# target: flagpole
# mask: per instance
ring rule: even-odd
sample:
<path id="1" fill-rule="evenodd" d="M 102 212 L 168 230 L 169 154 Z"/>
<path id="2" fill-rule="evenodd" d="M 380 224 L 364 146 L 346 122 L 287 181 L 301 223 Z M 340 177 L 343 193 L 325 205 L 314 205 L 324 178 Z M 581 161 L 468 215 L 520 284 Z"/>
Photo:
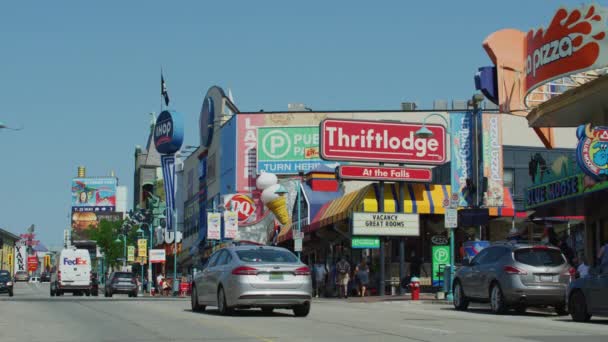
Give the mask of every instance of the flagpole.
<path id="1" fill-rule="evenodd" d="M 160 108 L 160 112 L 158 113 L 162 113 L 163 109 L 163 96 L 162 92 L 163 88 L 162 89 L 163 85 L 162 83 L 163 79 L 163 73 L 162 64 L 161 66 L 161 85 Z"/>

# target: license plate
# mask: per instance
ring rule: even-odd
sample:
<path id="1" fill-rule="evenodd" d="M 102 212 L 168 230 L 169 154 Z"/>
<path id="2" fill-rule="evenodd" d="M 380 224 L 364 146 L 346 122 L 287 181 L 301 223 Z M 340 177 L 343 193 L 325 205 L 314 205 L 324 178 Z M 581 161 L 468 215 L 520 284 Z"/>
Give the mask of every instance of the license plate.
<path id="1" fill-rule="evenodd" d="M 540 280 L 543 282 L 553 282 L 553 276 L 547 275 L 543 276 L 540 276 Z"/>
<path id="2" fill-rule="evenodd" d="M 272 280 L 283 280 L 283 274 L 281 273 L 270 273 L 269 279 Z"/>

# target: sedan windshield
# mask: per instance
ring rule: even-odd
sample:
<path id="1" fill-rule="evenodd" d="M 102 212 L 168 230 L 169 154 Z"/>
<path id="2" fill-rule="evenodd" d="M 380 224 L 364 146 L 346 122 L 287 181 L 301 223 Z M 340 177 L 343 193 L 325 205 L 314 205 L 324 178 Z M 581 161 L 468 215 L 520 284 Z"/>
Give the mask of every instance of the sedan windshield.
<path id="1" fill-rule="evenodd" d="M 235 251 L 240 260 L 245 262 L 268 263 L 297 263 L 298 261 L 297 257 L 289 251 L 270 249 L 251 249 L 247 250 L 243 250 Z"/>

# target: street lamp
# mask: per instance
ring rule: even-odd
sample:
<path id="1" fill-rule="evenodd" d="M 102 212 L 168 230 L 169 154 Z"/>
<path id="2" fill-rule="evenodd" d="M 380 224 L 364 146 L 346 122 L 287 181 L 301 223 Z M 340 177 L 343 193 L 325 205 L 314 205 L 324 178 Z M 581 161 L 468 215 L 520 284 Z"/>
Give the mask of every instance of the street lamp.
<path id="1" fill-rule="evenodd" d="M 126 268 L 126 263 L 127 259 L 126 252 L 126 235 L 124 234 L 119 234 L 115 241 L 116 243 L 120 243 L 121 242 L 121 238 L 122 236 L 123 246 L 123 257 L 124 255 L 123 262 L 123 269 Z"/>
<path id="2" fill-rule="evenodd" d="M 427 119 L 434 116 L 439 117 L 443 120 L 447 127 L 449 127 L 449 123 L 445 117 L 437 113 L 432 113 L 424 118 L 422 127 L 415 132 L 415 136 L 421 138 L 432 138 L 434 135 L 432 131 L 427 128 L 426 123 Z M 450 268 L 451 280 L 453 280 L 455 268 L 454 266 L 455 262 L 455 228 L 450 228 Z M 448 284 L 447 289 L 446 300 L 450 301 L 453 300 L 453 293 L 451 284 Z"/>

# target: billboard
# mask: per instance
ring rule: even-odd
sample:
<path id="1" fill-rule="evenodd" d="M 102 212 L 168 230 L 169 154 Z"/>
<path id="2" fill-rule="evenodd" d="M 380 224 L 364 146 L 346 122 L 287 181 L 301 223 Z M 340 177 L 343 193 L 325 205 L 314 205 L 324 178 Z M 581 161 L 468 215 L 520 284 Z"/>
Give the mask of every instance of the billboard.
<path id="1" fill-rule="evenodd" d="M 15 260 L 14 262 L 15 268 L 15 272 L 20 271 L 26 271 L 27 269 L 27 247 L 24 245 L 18 242 L 15 246 L 15 252 L 14 256 Z"/>
<path id="2" fill-rule="evenodd" d="M 122 220 L 123 214 L 124 213 L 116 212 L 73 212 L 71 222 L 72 228 L 75 230 L 83 230 L 91 228 L 97 228 L 99 224 L 102 220 L 105 220 L 113 222 Z"/>
<path id="3" fill-rule="evenodd" d="M 251 197 L 246 194 L 229 194 L 224 196 L 224 206 L 226 210 L 231 211 L 235 211 L 238 215 L 238 219 L 239 223 L 246 223 L 254 221 L 256 217 L 255 213 L 256 211 L 256 207 L 255 203 Z"/>
<path id="4" fill-rule="evenodd" d="M 117 179 L 112 177 L 103 177 L 101 178 L 74 178 L 72 181 L 72 202 L 72 212 L 114 212 L 116 207 L 116 193 Z"/>
<path id="5" fill-rule="evenodd" d="M 472 199 L 465 191 L 467 184 L 466 180 L 472 178 L 472 133 L 472 116 L 470 112 L 463 112 L 450 114 L 451 164 L 451 187 L 452 191 L 451 198 L 457 201 L 457 206 L 466 207 L 472 204 Z"/>
<path id="6" fill-rule="evenodd" d="M 352 218 L 352 235 L 370 236 L 419 236 L 420 225 L 419 220 L 419 214 L 389 213 L 380 213 L 354 212 Z"/>
<path id="7" fill-rule="evenodd" d="M 487 180 L 487 191 L 484 197 L 486 207 L 502 207 L 504 202 L 503 175 L 503 160 L 502 137 L 502 131 L 501 116 L 494 114 L 482 114 L 482 121 L 483 149 L 483 173 Z"/>
<path id="8" fill-rule="evenodd" d="M 428 124 L 424 126 L 433 133 L 432 137 L 425 138 L 416 136 L 416 132 L 422 128 L 423 124 L 375 121 L 327 119 L 320 124 L 320 151 L 321 157 L 326 160 L 348 161 L 406 163 L 415 164 L 442 164 L 447 160 L 446 151 L 446 129 L 442 125 Z"/>
<path id="9" fill-rule="evenodd" d="M 278 174 L 296 174 L 301 171 L 307 172 L 316 168 L 320 165 L 335 164 L 322 160 L 319 155 L 319 130 L 318 126 L 311 126 L 263 127 L 258 127 L 257 168 L 258 173 L 263 171 Z"/>

